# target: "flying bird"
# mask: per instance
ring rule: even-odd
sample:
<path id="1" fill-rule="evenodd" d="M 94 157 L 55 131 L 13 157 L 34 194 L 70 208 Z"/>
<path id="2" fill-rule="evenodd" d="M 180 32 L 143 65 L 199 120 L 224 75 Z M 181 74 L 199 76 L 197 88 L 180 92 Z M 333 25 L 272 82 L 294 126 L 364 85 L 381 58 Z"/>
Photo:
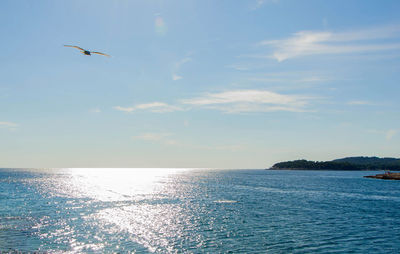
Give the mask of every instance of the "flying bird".
<path id="1" fill-rule="evenodd" d="M 83 49 L 77 46 L 71 45 L 63 45 L 66 47 L 70 47 L 75 48 L 80 50 L 81 52 L 82 53 L 86 55 L 97 54 L 109 57 L 111 57 L 110 55 L 100 52 L 90 51 Z"/>

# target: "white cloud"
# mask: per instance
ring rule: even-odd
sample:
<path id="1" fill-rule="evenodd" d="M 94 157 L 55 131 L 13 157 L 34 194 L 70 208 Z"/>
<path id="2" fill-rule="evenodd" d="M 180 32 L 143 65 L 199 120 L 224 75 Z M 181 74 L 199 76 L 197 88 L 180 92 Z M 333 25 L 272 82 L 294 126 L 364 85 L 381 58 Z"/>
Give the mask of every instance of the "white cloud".
<path id="1" fill-rule="evenodd" d="M 298 76 L 285 76 L 265 77 L 255 77 L 247 79 L 250 81 L 259 82 L 274 82 L 274 83 L 278 82 L 283 83 L 281 82 L 288 83 L 286 82 L 297 83 L 320 83 L 325 82 L 333 80 L 332 79 L 324 77 L 313 75 L 315 76 L 306 76 L 302 77 Z"/>
<path id="2" fill-rule="evenodd" d="M 218 93 L 208 94 L 204 96 L 196 98 L 183 100 L 181 102 L 188 105 L 197 106 L 220 110 L 227 113 L 256 112 L 288 111 L 297 112 L 304 112 L 307 104 L 310 97 L 295 95 L 286 95 L 263 90 L 233 90 L 235 91 L 230 91 Z"/>
<path id="3" fill-rule="evenodd" d="M 368 133 L 378 134 L 380 136 L 384 135 L 384 136 L 388 141 L 390 140 L 399 133 L 399 129 L 380 130 L 372 129 L 367 130 Z"/>
<path id="4" fill-rule="evenodd" d="M 4 121 L 0 122 L 0 129 L 3 128 L 5 128 L 11 131 L 13 131 L 17 130 L 17 128 L 19 125 L 13 122 L 9 122 Z"/>
<path id="5" fill-rule="evenodd" d="M 95 109 L 91 109 L 90 112 L 93 113 L 101 113 L 101 110 L 98 108 L 93 108 Z"/>
<path id="6" fill-rule="evenodd" d="M 398 130 L 392 129 L 391 129 L 387 131 L 386 134 L 386 138 L 387 140 L 391 140 L 398 132 Z"/>
<path id="7" fill-rule="evenodd" d="M 176 81 L 182 79 L 184 78 L 176 73 L 180 71 L 182 65 L 186 64 L 188 62 L 192 61 L 192 58 L 188 57 L 186 57 L 174 63 L 173 68 L 172 76 L 172 80 Z"/>
<path id="8" fill-rule="evenodd" d="M 0 127 L 6 127 L 13 128 L 18 127 L 18 124 L 11 122 L 7 122 L 3 121 L 5 122 L 0 122 Z"/>
<path id="9" fill-rule="evenodd" d="M 235 90 L 217 93 L 209 93 L 199 97 L 179 100 L 177 105 L 171 105 L 161 102 L 156 102 L 127 107 L 115 106 L 114 109 L 130 113 L 135 111 L 142 110 L 159 113 L 188 110 L 192 107 L 199 107 L 222 111 L 226 113 L 262 112 L 286 111 L 295 112 L 307 112 L 311 111 L 307 107 L 310 101 L 317 98 L 315 97 L 300 95 L 290 95 L 282 94 L 265 90 Z"/>
<path id="10" fill-rule="evenodd" d="M 183 148 L 198 149 L 210 150 L 223 151 L 229 151 L 233 152 L 243 150 L 247 148 L 243 145 L 235 144 L 222 145 L 220 144 L 210 145 L 188 144 L 183 143 L 172 138 L 175 135 L 171 133 L 157 132 L 151 132 L 147 133 L 143 133 L 139 135 L 131 137 L 135 140 L 140 140 L 148 142 L 166 145 L 174 146 L 178 146 Z"/>
<path id="11" fill-rule="evenodd" d="M 182 65 L 193 60 L 191 59 L 193 58 L 187 57 L 184 58 L 175 63 L 175 67 L 179 69 Z"/>
<path id="12" fill-rule="evenodd" d="M 160 143 L 168 145 L 177 145 L 178 143 L 177 141 L 170 138 L 169 137 L 173 135 L 170 133 L 143 133 L 143 134 L 136 136 L 132 137 L 134 138 L 132 139 L 141 140 L 153 142 Z"/>
<path id="13" fill-rule="evenodd" d="M 115 109 L 120 111 L 129 112 L 133 112 L 139 110 L 148 110 L 152 112 L 159 113 L 163 113 L 183 110 L 182 108 L 164 103 L 162 102 L 152 102 L 154 103 L 141 104 L 131 107 L 124 107 L 118 106 L 112 107 Z"/>
<path id="14" fill-rule="evenodd" d="M 149 141 L 158 141 L 172 135 L 169 133 L 143 133 L 143 134 L 136 136 L 132 137 L 135 139 L 139 139 Z"/>
<path id="15" fill-rule="evenodd" d="M 381 27 L 356 31 L 344 32 L 332 32 L 310 31 L 302 31 L 295 33 L 292 37 L 279 40 L 268 40 L 260 42 L 259 44 L 265 46 L 271 46 L 274 50 L 271 56 L 267 56 L 273 58 L 280 62 L 288 59 L 302 56 L 322 54 L 339 54 L 350 53 L 371 52 L 400 49 L 400 43 L 388 43 L 380 41 L 380 39 L 399 38 L 400 26 L 387 26 L 385 27 Z"/>
<path id="16" fill-rule="evenodd" d="M 372 103 L 367 101 L 359 100 L 353 100 L 355 101 L 350 101 L 346 104 L 353 105 L 375 105 Z"/>
<path id="17" fill-rule="evenodd" d="M 298 82 L 323 82 L 330 81 L 329 79 L 317 76 L 309 76 L 311 77 L 302 78 L 304 79 L 299 79 Z"/>
<path id="18" fill-rule="evenodd" d="M 222 145 L 216 144 L 214 145 L 189 145 L 188 147 L 196 149 L 208 150 L 223 151 L 227 151 L 234 152 L 238 151 L 245 150 L 247 147 L 243 145 L 234 144 L 230 145 Z"/>
<path id="19" fill-rule="evenodd" d="M 230 68 L 240 71 L 245 71 L 250 70 L 251 67 L 247 65 L 243 64 L 230 64 L 232 65 L 228 65 L 225 67 Z"/>
<path id="20" fill-rule="evenodd" d="M 136 110 L 135 107 L 128 107 L 114 106 L 113 108 L 120 111 L 128 112 L 132 112 Z"/>
<path id="21" fill-rule="evenodd" d="M 279 2 L 281 0 L 256 0 L 255 4 L 253 8 L 254 10 L 257 9 L 261 8 L 264 5 L 270 3 L 274 3 L 274 4 Z"/>
<path id="22" fill-rule="evenodd" d="M 241 145 L 228 145 L 226 146 L 217 146 L 216 149 L 219 150 L 224 150 L 237 151 L 245 149 L 245 147 Z"/>
<path id="23" fill-rule="evenodd" d="M 172 78 L 174 81 L 178 80 L 183 79 L 183 77 L 176 74 L 172 74 Z"/>

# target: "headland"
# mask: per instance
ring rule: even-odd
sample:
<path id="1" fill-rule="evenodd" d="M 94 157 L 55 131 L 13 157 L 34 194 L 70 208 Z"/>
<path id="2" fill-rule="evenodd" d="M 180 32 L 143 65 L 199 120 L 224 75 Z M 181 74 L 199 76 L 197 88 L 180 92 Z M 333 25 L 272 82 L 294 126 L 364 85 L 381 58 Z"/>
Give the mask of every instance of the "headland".
<path id="1" fill-rule="evenodd" d="M 359 156 L 361 157 L 348 157 L 340 159 L 336 159 L 331 161 L 318 161 L 298 160 L 275 163 L 269 170 L 337 170 L 360 171 L 372 171 L 383 170 L 400 171 L 400 159 L 394 158 L 365 157 Z"/>

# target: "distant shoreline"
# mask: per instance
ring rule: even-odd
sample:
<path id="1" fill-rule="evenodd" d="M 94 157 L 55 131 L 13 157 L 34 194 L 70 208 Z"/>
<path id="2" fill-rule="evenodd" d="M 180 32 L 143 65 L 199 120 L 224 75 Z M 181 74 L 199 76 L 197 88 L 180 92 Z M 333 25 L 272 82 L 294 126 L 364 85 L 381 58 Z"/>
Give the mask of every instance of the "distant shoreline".
<path id="1" fill-rule="evenodd" d="M 390 173 L 386 172 L 385 174 L 378 174 L 374 176 L 363 176 L 366 178 L 383 179 L 386 180 L 400 180 L 400 173 Z"/>
<path id="2" fill-rule="evenodd" d="M 385 170 L 396 171 L 400 171 L 400 159 L 394 158 L 363 157 L 349 157 L 345 158 L 329 161 L 318 161 L 298 160 L 275 163 L 273 166 L 267 169 L 269 170 L 310 170 L 343 171 L 380 171 Z"/>
<path id="3" fill-rule="evenodd" d="M 272 168 L 267 168 L 264 170 L 278 171 L 276 170 L 293 171 L 385 171 L 381 169 L 317 169 L 299 168 L 274 168 L 270 167 Z M 393 170 L 396 171 L 398 170 Z"/>

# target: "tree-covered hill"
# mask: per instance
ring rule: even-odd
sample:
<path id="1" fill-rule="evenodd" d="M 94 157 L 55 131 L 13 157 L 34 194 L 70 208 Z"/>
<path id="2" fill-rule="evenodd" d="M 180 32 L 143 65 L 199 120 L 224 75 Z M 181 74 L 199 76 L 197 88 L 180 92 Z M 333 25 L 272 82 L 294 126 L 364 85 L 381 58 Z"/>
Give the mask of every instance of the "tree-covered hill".
<path id="1" fill-rule="evenodd" d="M 331 161 L 323 161 L 319 162 L 317 161 L 297 160 L 277 163 L 273 165 L 271 169 L 277 169 L 300 170 L 391 170 L 400 171 L 400 159 L 392 158 L 365 157 L 349 157 L 347 158 L 338 159 Z"/>
<path id="2" fill-rule="evenodd" d="M 395 164 L 400 164 L 400 159 L 393 158 L 389 158 L 369 157 L 349 157 L 345 158 L 333 160 L 333 162 L 346 162 L 356 164 L 368 164 L 381 165 L 392 164 L 397 165 Z"/>

